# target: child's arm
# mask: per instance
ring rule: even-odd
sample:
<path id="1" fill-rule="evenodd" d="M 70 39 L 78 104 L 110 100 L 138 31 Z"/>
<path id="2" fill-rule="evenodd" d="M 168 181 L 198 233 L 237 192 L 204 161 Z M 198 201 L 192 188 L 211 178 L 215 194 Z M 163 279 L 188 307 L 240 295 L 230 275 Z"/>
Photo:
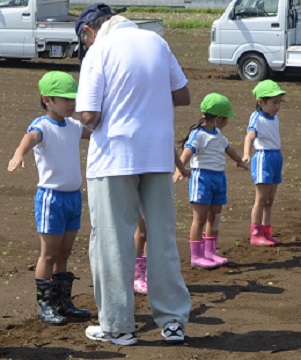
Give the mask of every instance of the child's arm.
<path id="1" fill-rule="evenodd" d="M 177 168 L 183 177 L 187 177 L 189 178 L 191 174 L 191 170 L 186 168 L 180 159 L 178 154 L 176 148 L 174 149 L 175 155 L 175 164 Z"/>
<path id="2" fill-rule="evenodd" d="M 256 135 L 255 131 L 251 130 L 250 130 L 245 137 L 244 146 L 244 150 L 243 161 L 247 163 L 249 163 L 251 158 L 251 149 L 254 141 L 256 137 Z"/>
<path id="3" fill-rule="evenodd" d="M 9 162 L 8 169 L 8 171 L 14 171 L 17 167 L 22 166 L 24 169 L 25 165 L 24 160 L 24 156 L 41 140 L 42 136 L 40 132 L 36 130 L 34 130 L 30 132 L 24 135 L 24 136 L 16 150 L 13 157 Z"/>
<path id="4" fill-rule="evenodd" d="M 192 156 L 193 154 L 192 150 L 189 148 L 185 148 L 183 151 L 181 156 L 180 159 L 183 165 L 185 166 L 188 162 Z M 177 168 L 174 175 L 174 183 L 182 179 L 183 177 L 183 176 L 179 170 L 178 168 Z"/>
<path id="5" fill-rule="evenodd" d="M 248 167 L 243 160 L 237 153 L 235 149 L 229 145 L 225 150 L 226 154 L 234 161 L 237 163 L 237 167 L 240 167 L 247 170 L 248 168 Z"/>

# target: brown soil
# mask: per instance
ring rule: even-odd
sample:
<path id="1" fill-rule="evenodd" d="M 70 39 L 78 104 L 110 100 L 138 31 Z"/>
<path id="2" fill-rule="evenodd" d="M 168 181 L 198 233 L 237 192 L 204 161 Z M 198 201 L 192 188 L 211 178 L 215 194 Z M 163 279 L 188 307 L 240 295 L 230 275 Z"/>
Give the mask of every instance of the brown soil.
<path id="1" fill-rule="evenodd" d="M 167 346 L 153 322 L 146 296 L 136 295 L 136 314 L 139 345 L 131 347 L 122 347 L 104 343 L 96 343 L 86 338 L 84 332 L 87 325 L 96 323 L 96 313 L 87 252 L 89 233 L 89 221 L 86 195 L 84 198 L 83 224 L 69 262 L 70 270 L 81 278 L 74 286 L 74 300 L 76 304 L 91 309 L 94 318 L 85 323 L 72 323 L 60 328 L 47 326 L 36 319 L 34 268 L 39 250 L 39 242 L 35 229 L 33 209 L 33 198 L 36 190 L 37 176 L 32 154 L 27 156 L 26 168 L 13 173 L 6 172 L 7 164 L 30 121 L 41 113 L 37 88 L 37 82 L 44 72 L 53 69 L 61 69 L 69 72 L 78 78 L 78 66 L 76 61 L 26 61 L 20 64 L 0 60 L 1 132 L 1 162 L 2 172 L 0 188 L 1 207 L 0 258 L 0 358 L 17 360 L 114 359 L 124 358 L 137 359 L 288 359 L 300 359 L 301 347 L 300 269 L 301 249 L 300 191 L 301 187 L 300 150 L 300 78 L 296 76 L 276 79 L 287 92 L 287 101 L 280 112 L 282 144 L 284 158 L 283 181 L 277 193 L 273 209 L 273 222 L 275 234 L 283 240 L 283 246 L 275 248 L 262 248 L 249 245 L 250 212 L 254 197 L 254 187 L 249 173 L 236 168 L 230 159 L 227 164 L 228 186 L 228 204 L 224 206 L 220 234 L 219 252 L 230 259 L 230 265 L 211 271 L 192 269 L 190 265 L 187 238 L 191 221 L 191 211 L 187 198 L 187 181 L 176 185 L 176 194 L 178 245 L 181 258 L 183 275 L 191 294 L 193 305 L 185 344 L 181 346 Z M 229 96 L 237 115 L 236 119 L 230 120 L 224 132 L 238 152 L 242 152 L 244 136 L 249 117 L 255 106 L 251 90 L 255 84 L 238 80 L 234 69 L 214 66 L 207 63 L 208 31 L 166 31 L 165 36 L 187 75 L 192 98 L 192 106 L 176 109 L 176 133 L 179 140 L 199 117 L 199 102 L 208 92 L 217 91 Z M 82 164 L 84 173 L 87 143 L 82 143 Z M 85 182 L 83 188 L 85 196 Z"/>

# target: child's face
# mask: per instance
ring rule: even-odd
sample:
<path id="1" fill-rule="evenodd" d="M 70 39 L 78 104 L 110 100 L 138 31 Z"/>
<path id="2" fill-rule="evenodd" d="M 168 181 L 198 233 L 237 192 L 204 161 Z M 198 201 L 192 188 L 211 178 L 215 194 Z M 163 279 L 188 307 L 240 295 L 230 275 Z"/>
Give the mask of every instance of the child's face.
<path id="1" fill-rule="evenodd" d="M 265 113 L 271 116 L 272 116 L 276 115 L 279 110 L 280 110 L 281 104 L 283 101 L 284 94 L 283 96 L 282 94 L 275 97 L 273 97 L 264 101 L 263 99 L 259 98 L 258 101 L 259 104 Z"/>
<path id="2" fill-rule="evenodd" d="M 226 117 L 218 116 L 216 119 L 216 127 L 218 127 L 220 129 L 224 128 L 227 124 L 228 122 L 228 118 Z"/>
<path id="3" fill-rule="evenodd" d="M 43 100 L 45 103 L 47 107 L 47 111 L 49 116 L 53 119 L 57 121 L 63 121 L 65 117 L 71 117 L 75 110 L 75 99 L 71 99 L 59 97 L 53 97 L 55 98 L 47 97 L 45 96 Z"/>

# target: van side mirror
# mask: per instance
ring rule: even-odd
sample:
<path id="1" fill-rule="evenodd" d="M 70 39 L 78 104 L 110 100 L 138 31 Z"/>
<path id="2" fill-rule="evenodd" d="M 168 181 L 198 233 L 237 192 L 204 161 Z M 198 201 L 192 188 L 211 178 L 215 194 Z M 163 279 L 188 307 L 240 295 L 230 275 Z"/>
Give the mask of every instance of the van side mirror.
<path id="1" fill-rule="evenodd" d="M 235 8 L 232 8 L 229 14 L 229 20 L 235 20 Z"/>

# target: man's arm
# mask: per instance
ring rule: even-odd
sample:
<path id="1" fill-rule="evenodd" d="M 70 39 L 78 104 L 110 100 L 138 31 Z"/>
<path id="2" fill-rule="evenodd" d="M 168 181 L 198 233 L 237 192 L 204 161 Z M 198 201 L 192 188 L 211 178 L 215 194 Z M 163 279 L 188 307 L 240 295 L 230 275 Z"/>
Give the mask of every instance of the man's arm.
<path id="1" fill-rule="evenodd" d="M 81 112 L 81 123 L 85 126 L 89 128 L 90 130 L 94 130 L 97 126 L 99 123 L 101 119 L 101 112 L 91 111 L 85 111 Z"/>
<path id="2" fill-rule="evenodd" d="M 173 103 L 175 107 L 178 106 L 186 106 L 190 104 L 190 95 L 189 90 L 187 86 L 184 86 L 183 88 L 173 91 L 172 92 Z"/>

